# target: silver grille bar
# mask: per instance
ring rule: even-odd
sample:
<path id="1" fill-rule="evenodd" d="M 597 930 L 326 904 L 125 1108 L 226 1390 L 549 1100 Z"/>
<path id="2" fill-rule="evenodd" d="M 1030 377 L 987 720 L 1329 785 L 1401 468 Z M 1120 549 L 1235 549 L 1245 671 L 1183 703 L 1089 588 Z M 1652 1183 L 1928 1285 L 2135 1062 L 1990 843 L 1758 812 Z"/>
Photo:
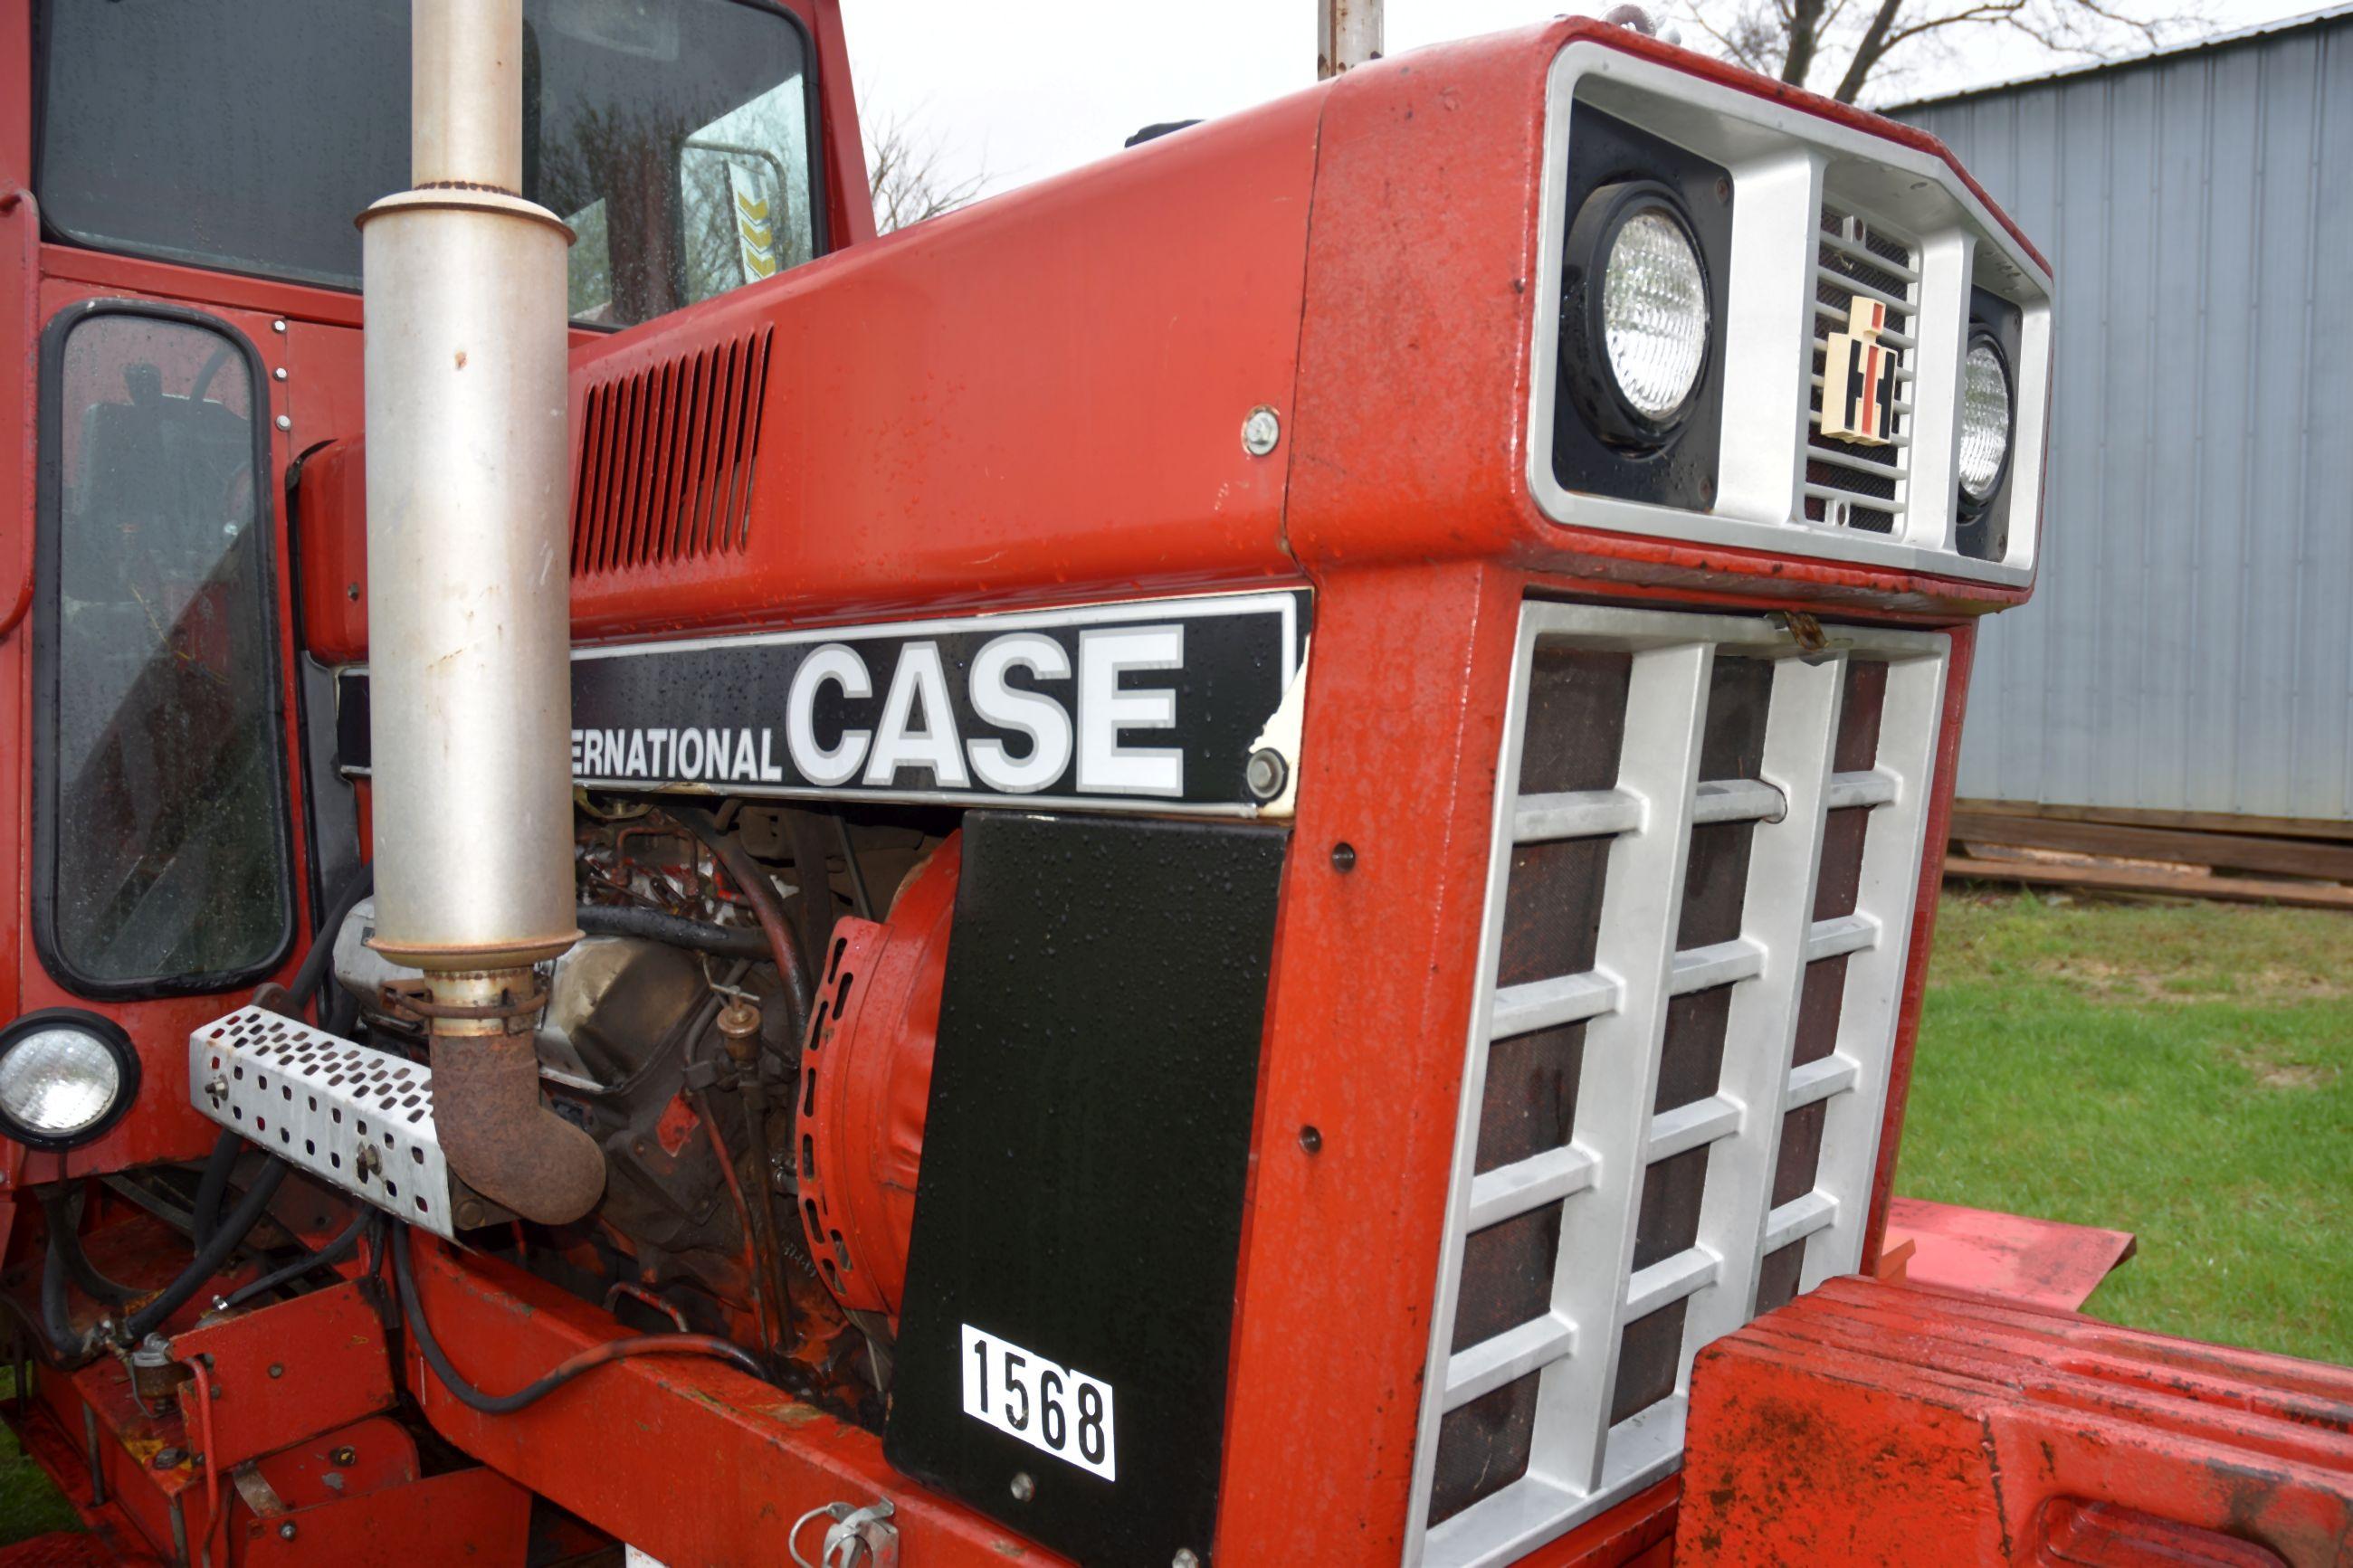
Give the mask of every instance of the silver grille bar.
<path id="1" fill-rule="evenodd" d="M 1503 988 L 1495 994 L 1493 1026 L 1493 1037 L 1504 1037 L 1596 1017 L 1618 1006 L 1623 992 L 1616 981 L 1597 973 L 1587 973 Z"/>
<path id="2" fill-rule="evenodd" d="M 1524 796 L 1515 808 L 1514 833 L 1516 843 L 1530 843 L 1614 835 L 1639 826 L 1641 816 L 1641 801 L 1628 794 L 1615 789 Z"/>

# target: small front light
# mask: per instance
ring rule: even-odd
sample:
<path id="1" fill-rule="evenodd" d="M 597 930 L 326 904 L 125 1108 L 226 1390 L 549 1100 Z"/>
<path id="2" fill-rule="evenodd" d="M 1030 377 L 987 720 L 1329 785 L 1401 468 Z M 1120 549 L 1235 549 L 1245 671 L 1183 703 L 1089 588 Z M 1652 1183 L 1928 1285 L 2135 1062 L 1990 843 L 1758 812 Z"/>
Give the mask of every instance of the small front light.
<path id="1" fill-rule="evenodd" d="M 1564 385 L 1588 427 L 1606 445 L 1625 455 L 1645 456 L 1665 450 L 1704 396 L 1712 345 L 1711 280 L 1702 249 L 1678 193 L 1660 181 L 1630 181 L 1601 185 L 1586 197 L 1568 233 L 1562 314 L 1561 361 Z"/>
<path id="2" fill-rule="evenodd" d="M 1696 384 L 1704 363 L 1709 321 L 1706 284 L 1697 251 L 1682 223 L 1663 205 L 1636 209 L 1618 228 L 1605 264 L 1602 297 L 1603 334 L 1611 374 L 1627 402 L 1646 420 L 1664 426 L 1681 412 Z"/>
<path id="3" fill-rule="evenodd" d="M 51 1150 L 72 1148 L 92 1141 L 114 1123 L 134 1097 L 138 1083 L 138 1059 L 127 1037 L 108 1020 L 73 1009 L 49 1009 L 25 1016 L 0 1032 L 0 1132 L 31 1147 Z"/>
<path id="4" fill-rule="evenodd" d="M 2013 401 L 2009 368 L 1997 341 L 1982 332 L 1972 339 L 1964 362 L 1957 467 L 1960 489 L 1965 504 L 1980 508 L 1990 501 L 2001 486 L 2010 461 Z"/>

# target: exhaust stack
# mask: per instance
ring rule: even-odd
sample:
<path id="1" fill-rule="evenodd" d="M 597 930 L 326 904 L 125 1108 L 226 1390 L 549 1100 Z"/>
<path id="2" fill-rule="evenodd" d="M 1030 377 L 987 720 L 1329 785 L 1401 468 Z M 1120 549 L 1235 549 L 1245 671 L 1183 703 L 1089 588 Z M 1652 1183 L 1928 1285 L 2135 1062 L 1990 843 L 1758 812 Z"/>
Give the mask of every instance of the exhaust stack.
<path id="1" fill-rule="evenodd" d="M 533 1032 L 540 1000 L 533 964 L 563 952 L 575 939 L 568 736 L 570 713 L 566 511 L 568 228 L 552 213 L 522 198 L 522 0 L 414 0 L 412 189 L 381 199 L 363 215 L 368 591 L 377 947 L 390 960 L 425 971 L 425 994 L 407 1000 L 429 1024 L 438 1138 L 453 1170 L 493 1201 L 543 1224 L 574 1221 L 593 1207 L 604 1186 L 604 1157 L 592 1139 L 542 1103 Z"/>

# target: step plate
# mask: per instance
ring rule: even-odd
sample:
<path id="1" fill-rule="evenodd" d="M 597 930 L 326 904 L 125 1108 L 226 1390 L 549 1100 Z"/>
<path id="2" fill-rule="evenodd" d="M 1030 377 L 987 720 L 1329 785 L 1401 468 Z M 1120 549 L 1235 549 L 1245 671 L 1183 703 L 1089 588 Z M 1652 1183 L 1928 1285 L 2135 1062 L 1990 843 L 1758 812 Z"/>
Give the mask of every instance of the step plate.
<path id="1" fill-rule="evenodd" d="M 206 1115 L 289 1163 L 419 1228 L 453 1240 L 449 1176 L 433 1121 L 430 1069 L 400 1056 L 357 1044 L 258 1006 L 248 1006 L 193 1032 L 188 1041 L 191 1102 Z"/>

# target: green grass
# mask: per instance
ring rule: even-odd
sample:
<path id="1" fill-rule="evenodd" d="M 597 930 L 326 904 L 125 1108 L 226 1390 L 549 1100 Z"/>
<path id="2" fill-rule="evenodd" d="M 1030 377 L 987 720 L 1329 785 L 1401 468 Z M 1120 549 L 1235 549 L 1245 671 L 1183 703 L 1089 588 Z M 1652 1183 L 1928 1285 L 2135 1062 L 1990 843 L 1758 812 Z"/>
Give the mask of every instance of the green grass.
<path id="1" fill-rule="evenodd" d="M 1948 895 L 1940 914 L 1895 1190 L 1907 1195 L 2136 1232 L 2140 1249 L 2086 1304 L 2088 1313 L 2127 1325 L 2338 1363 L 2353 1363 L 2353 919 L 2341 914 L 2214 905 L 2126 907 L 2007 895 Z"/>
<path id="2" fill-rule="evenodd" d="M 22 1452 L 12 1431 L 0 1424 L 0 1545 L 11 1544 L 52 1531 L 79 1531 L 81 1527 L 75 1510 L 32 1458 Z M 0 1368 L 0 1398 L 13 1398 L 15 1384 L 13 1372 Z"/>

